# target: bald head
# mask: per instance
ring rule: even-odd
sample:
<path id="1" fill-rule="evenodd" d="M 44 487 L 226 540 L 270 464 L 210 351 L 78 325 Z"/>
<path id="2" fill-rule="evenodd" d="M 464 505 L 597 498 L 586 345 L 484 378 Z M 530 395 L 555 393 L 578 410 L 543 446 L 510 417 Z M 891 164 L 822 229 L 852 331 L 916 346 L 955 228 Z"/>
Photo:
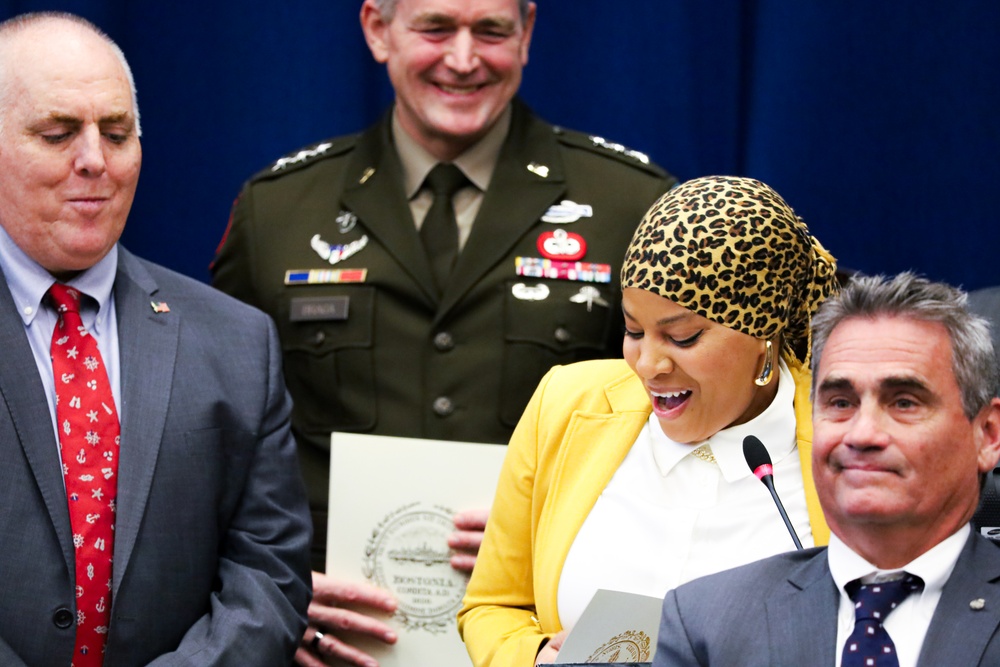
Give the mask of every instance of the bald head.
<path id="1" fill-rule="evenodd" d="M 141 167 L 141 152 L 134 98 L 134 87 L 120 51 L 98 30 L 79 18 L 60 15 L 28 15 L 0 25 L 0 220 L 0 225 L 28 257 L 61 281 L 97 264 L 117 244 L 131 207 Z"/>
<path id="2" fill-rule="evenodd" d="M 14 93 L 12 76 L 17 70 L 12 66 L 18 57 L 24 57 L 35 49 L 44 48 L 43 42 L 56 43 L 65 36 L 80 38 L 95 37 L 104 43 L 120 64 L 129 85 L 135 122 L 136 137 L 141 135 L 136 89 L 132 73 L 123 52 L 106 34 L 89 21 L 73 14 L 58 12 L 38 12 L 19 15 L 0 23 L 0 134 L 4 133 L 5 121 L 3 110 L 10 107 L 11 97 Z"/>

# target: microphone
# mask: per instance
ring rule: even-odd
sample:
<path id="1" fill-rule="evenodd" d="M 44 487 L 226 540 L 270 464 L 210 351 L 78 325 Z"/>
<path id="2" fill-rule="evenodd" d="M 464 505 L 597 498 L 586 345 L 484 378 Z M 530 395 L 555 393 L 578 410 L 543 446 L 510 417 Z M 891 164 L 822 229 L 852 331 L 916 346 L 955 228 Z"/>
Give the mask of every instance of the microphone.
<path id="1" fill-rule="evenodd" d="M 773 469 L 770 457 L 765 447 L 756 436 L 749 435 L 744 438 L 743 449 L 746 462 L 753 473 L 768 489 L 791 537 L 797 549 L 802 550 L 802 545 L 796 533 L 776 492 L 773 481 Z"/>

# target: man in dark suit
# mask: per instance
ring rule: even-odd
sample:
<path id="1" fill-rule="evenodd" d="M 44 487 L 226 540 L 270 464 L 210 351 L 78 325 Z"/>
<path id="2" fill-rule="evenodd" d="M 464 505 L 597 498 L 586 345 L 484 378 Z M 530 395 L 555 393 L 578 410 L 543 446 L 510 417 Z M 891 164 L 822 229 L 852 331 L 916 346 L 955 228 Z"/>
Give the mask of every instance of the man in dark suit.
<path id="1" fill-rule="evenodd" d="M 814 406 L 813 477 L 832 534 L 829 547 L 785 554 L 683 585 L 666 595 L 654 664 L 659 667 L 696 665 L 789 666 L 810 665 L 991 666 L 1000 664 L 1000 548 L 971 530 L 969 522 L 977 506 L 981 477 L 1000 459 L 1000 399 L 993 397 L 997 378 L 993 348 L 985 322 L 967 311 L 962 291 L 905 273 L 893 278 L 854 278 L 842 293 L 824 304 L 814 319 Z"/>
<path id="2" fill-rule="evenodd" d="M 5 666 L 288 665 L 303 630 L 310 592 L 308 563 L 309 517 L 290 429 L 290 402 L 282 380 L 277 335 L 267 316 L 202 284 L 135 257 L 117 244 L 133 200 L 141 164 L 139 117 L 131 74 L 120 50 L 91 23 L 65 14 L 32 14 L 0 23 L 0 314 L 0 446 L 0 532 L 6 539 L 0 554 L 0 663 Z"/>
<path id="3" fill-rule="evenodd" d="M 539 379 L 554 365 L 621 354 L 620 267 L 631 234 L 648 207 L 674 184 L 674 179 L 640 153 L 607 140 L 549 125 L 515 97 L 527 59 L 536 10 L 528 0 L 365 0 L 360 21 L 374 59 L 386 64 L 397 102 L 376 125 L 359 134 L 326 140 L 287 155 L 251 179 L 241 192 L 213 265 L 213 285 L 273 315 L 284 350 L 287 382 L 295 402 L 293 422 L 315 521 L 314 569 L 324 568 L 330 433 L 336 431 L 506 444 Z M 315 574 L 314 622 L 328 630 L 342 624 L 391 642 L 389 628 L 335 606 L 347 593 L 379 608 L 392 610 L 394 603 L 385 594 Z M 451 546 L 470 550 L 452 560 L 456 568 L 471 569 L 487 511 L 461 513 Z M 359 665 L 366 659 L 341 641 L 319 637 L 320 648 Z M 454 174 L 453 190 L 442 184 L 440 200 L 434 194 L 437 174 Z"/>

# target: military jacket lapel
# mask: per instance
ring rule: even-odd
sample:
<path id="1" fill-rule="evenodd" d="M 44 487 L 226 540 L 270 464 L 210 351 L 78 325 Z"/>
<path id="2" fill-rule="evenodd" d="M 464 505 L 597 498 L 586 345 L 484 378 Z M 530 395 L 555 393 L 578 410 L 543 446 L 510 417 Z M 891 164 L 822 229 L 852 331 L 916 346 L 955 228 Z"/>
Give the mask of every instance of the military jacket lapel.
<path id="1" fill-rule="evenodd" d="M 455 305 L 481 277 L 501 261 L 510 260 L 510 274 L 514 276 L 514 266 L 510 251 L 552 204 L 557 202 L 566 189 L 564 167 L 550 126 L 532 118 L 523 104 L 515 99 L 510 131 L 499 156 L 498 163 L 467 242 L 459 256 L 451 281 L 445 291 L 438 314 L 439 318 Z"/>
<path id="2" fill-rule="evenodd" d="M 420 287 L 426 300 L 431 304 L 436 300 L 432 273 L 405 197 L 401 164 L 389 136 L 391 109 L 382 122 L 362 135 L 345 173 L 346 181 L 342 196 L 344 207 L 354 213 L 361 223 L 397 262 L 401 270 L 409 274 Z"/>

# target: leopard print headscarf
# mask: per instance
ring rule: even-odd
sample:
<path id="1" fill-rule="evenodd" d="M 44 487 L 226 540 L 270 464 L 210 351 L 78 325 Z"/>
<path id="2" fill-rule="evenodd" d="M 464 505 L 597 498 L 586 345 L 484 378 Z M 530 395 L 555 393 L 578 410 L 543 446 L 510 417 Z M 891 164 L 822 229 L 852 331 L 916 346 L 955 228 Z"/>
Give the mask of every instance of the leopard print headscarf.
<path id="1" fill-rule="evenodd" d="M 621 274 L 621 288 L 635 287 L 663 296 L 689 310 L 725 326 L 762 340 L 783 332 L 783 357 L 808 365 L 810 354 L 810 318 L 822 301 L 838 290 L 835 259 L 810 233 L 806 225 L 774 190 L 760 181 L 739 177 L 715 176 L 691 180 L 666 193 L 649 209 L 636 231 L 627 252 Z"/>

